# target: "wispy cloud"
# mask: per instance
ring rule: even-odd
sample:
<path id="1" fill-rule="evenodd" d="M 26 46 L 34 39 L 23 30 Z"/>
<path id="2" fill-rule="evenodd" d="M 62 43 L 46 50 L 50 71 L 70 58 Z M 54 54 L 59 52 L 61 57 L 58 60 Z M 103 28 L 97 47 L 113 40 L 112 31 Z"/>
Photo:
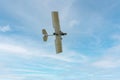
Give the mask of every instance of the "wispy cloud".
<path id="1" fill-rule="evenodd" d="M 111 35 L 113 36 L 111 37 L 114 41 L 114 42 L 118 44 L 120 41 L 120 33 L 116 33 L 118 34 Z"/>
<path id="2" fill-rule="evenodd" d="M 104 55 L 100 58 L 100 60 L 94 62 L 92 65 L 100 68 L 109 68 L 107 69 L 111 68 L 115 68 L 120 67 L 120 58 L 119 60 L 120 53 L 119 55 L 120 51 L 120 45 L 115 45 L 117 46 L 114 46 L 104 51 Z"/>
<path id="3" fill-rule="evenodd" d="M 27 53 L 27 50 L 24 48 L 20 46 L 16 45 L 4 44 L 0 44 L 0 51 L 3 51 L 11 53 L 23 53 L 21 54 L 26 53 Z"/>
<path id="4" fill-rule="evenodd" d="M 65 0 L 59 1 L 55 1 L 49 0 L 51 1 L 45 0 L 41 2 L 41 0 L 38 1 L 31 1 L 27 2 L 27 3 L 26 5 L 26 1 L 16 1 L 16 4 L 13 3 L 15 2 L 9 1 L 6 3 L 5 1 L 1 1 L 2 5 L 2 9 L 8 13 L 9 13 L 10 17 L 11 15 L 14 20 L 17 16 L 18 20 L 18 22 L 24 24 L 26 26 L 25 29 L 25 30 L 35 30 L 35 32 L 34 33 L 38 31 L 39 33 L 39 29 L 43 27 L 43 26 L 46 27 L 50 25 L 53 26 L 49 23 L 51 23 L 51 11 L 57 11 L 61 12 L 59 13 L 63 15 L 60 16 L 67 19 L 63 19 L 60 21 L 65 20 L 67 21 L 69 17 L 68 17 L 72 4 L 74 1 L 75 0 L 68 1 L 70 0 L 63 1 Z M 9 6 L 6 6 L 7 5 Z M 72 13 L 71 14 L 72 16 Z M 45 18 L 46 17 L 48 18 Z M 33 24 L 30 24 L 31 23 Z M 28 28 L 29 26 L 29 29 Z"/>
<path id="5" fill-rule="evenodd" d="M 92 65 L 97 67 L 100 68 L 106 68 L 104 69 L 108 68 L 107 69 L 111 68 L 115 68 L 120 66 L 119 63 L 120 65 L 120 61 L 117 61 L 108 59 L 105 59 L 98 61 L 92 64 Z"/>
<path id="6" fill-rule="evenodd" d="M 11 27 L 8 25 L 4 26 L 0 26 L 0 32 L 6 32 L 11 31 Z"/>
<path id="7" fill-rule="evenodd" d="M 34 57 L 38 57 L 38 56 L 40 57 L 49 59 L 62 61 L 70 63 L 72 62 L 73 63 L 80 63 L 84 62 L 83 63 L 87 61 L 88 58 L 86 58 L 88 57 L 80 53 L 73 51 L 65 49 L 67 50 L 64 50 L 64 53 L 58 55 L 54 52 L 50 52 L 54 54 L 48 54 L 51 53 L 47 50 L 41 47 L 37 48 L 39 47 L 34 47 L 34 49 L 31 45 L 30 47 L 28 43 L 28 45 L 24 45 L 24 41 L 22 42 L 23 41 L 16 43 L 15 39 L 16 41 L 16 36 L 13 37 L 7 37 L 7 40 L 6 37 L 2 37 L 1 41 L 2 40 L 3 40 L 0 44 L 0 51 L 12 54 L 15 54 L 21 56 L 21 57 L 26 56 L 26 57 L 29 56 L 29 58 L 32 57 L 30 58 Z M 37 43 L 31 40 L 27 40 L 27 42 L 31 44 L 32 43 L 37 45 L 35 46 L 38 46 Z M 79 60 L 76 59 L 80 58 L 79 59 Z M 25 39 L 24 36 L 23 38 Z M 52 43 L 51 46 L 53 45 Z"/>
<path id="8" fill-rule="evenodd" d="M 78 1 L 74 0 L 62 0 L 58 1 L 54 0 L 34 0 L 18 1 L 0 0 L 0 9 L 2 13 L 2 17 L 5 23 L 14 25 L 15 26 L 8 25 L 0 26 L 0 33 L 14 31 L 8 35 L 4 35 L 0 34 L 0 70 L 0 79 L 3 80 L 40 80 L 38 79 L 44 80 L 48 80 L 48 78 L 52 80 L 77 80 L 82 78 L 83 80 L 87 78 L 95 80 L 97 79 L 102 80 L 106 80 L 105 72 L 99 72 L 99 70 L 103 69 L 115 69 L 120 67 L 120 58 L 119 60 L 120 52 L 120 44 L 117 44 L 120 42 L 119 33 L 112 36 L 112 40 L 117 43 L 112 45 L 115 45 L 111 47 L 107 46 L 110 44 L 113 44 L 108 41 L 108 36 L 115 31 L 115 27 L 113 32 L 113 27 L 109 26 L 110 25 L 114 26 L 114 23 L 111 23 L 107 20 L 109 16 L 111 17 L 114 12 L 112 10 L 119 6 L 117 2 L 113 0 L 107 1 L 97 1 L 93 0 L 88 2 L 82 0 Z M 48 28 L 48 31 L 52 32 L 51 17 L 51 11 L 54 10 L 59 11 L 60 21 L 62 31 L 67 30 L 68 35 L 64 44 L 63 42 L 63 53 L 59 54 L 55 54 L 54 44 L 49 40 L 45 45 L 40 38 L 41 34 L 41 28 Z M 71 45 L 67 49 L 67 44 Z M 13 27 L 18 30 L 13 30 L 12 28 Z M 97 54 L 93 54 L 94 52 L 99 53 Z M 94 72 L 99 73 L 94 75 Z M 22 33 L 24 29 L 25 33 Z M 108 12 L 113 12 L 109 14 Z M 21 30 L 21 25 L 23 26 Z M 92 69 L 95 68 L 96 70 Z M 109 78 L 109 73 L 108 76 Z"/>
<path id="9" fill-rule="evenodd" d="M 71 20 L 68 26 L 72 28 L 73 27 L 74 29 L 76 25 L 77 27 L 80 23 L 80 21 L 76 20 Z"/>
<path id="10" fill-rule="evenodd" d="M 6 74 L 4 75 L 0 75 L 0 79 L 3 80 L 23 80 L 24 78 L 25 77 L 21 77 L 17 75 Z"/>

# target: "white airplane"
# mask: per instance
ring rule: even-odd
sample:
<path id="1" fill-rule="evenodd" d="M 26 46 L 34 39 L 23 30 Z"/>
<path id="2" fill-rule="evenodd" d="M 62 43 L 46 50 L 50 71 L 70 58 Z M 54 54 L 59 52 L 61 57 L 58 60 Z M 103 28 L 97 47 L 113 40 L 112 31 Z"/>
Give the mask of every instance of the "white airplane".
<path id="1" fill-rule="evenodd" d="M 44 29 L 42 29 L 42 34 L 44 35 L 43 38 L 44 41 L 47 41 L 48 36 L 55 36 L 56 39 L 55 40 L 56 53 L 61 53 L 62 51 L 62 36 L 67 35 L 67 33 L 63 33 L 60 28 L 59 20 L 58 13 L 57 11 L 53 11 L 52 14 L 52 21 L 55 32 L 51 35 L 48 35 L 47 31 Z"/>

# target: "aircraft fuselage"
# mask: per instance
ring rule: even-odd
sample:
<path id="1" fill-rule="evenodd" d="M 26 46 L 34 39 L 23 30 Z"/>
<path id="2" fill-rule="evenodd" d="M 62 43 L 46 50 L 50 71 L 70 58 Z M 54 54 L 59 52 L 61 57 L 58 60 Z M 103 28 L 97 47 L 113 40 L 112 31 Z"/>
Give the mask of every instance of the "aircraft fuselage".
<path id="1" fill-rule="evenodd" d="M 61 35 L 62 36 L 67 35 L 67 33 L 63 33 L 61 30 L 59 33 L 53 33 L 53 35 Z"/>

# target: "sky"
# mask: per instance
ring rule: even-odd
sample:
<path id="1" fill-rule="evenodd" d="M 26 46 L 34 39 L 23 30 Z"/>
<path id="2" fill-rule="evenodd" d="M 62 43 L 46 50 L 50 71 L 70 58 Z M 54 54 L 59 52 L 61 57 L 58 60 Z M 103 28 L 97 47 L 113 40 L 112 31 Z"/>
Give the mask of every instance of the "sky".
<path id="1" fill-rule="evenodd" d="M 0 80 L 120 80 L 120 22 L 120 0 L 0 0 Z M 54 44 L 55 37 L 49 37 L 48 41 L 44 42 L 42 39 L 43 36 L 41 32 L 42 29 L 46 29 L 49 34 L 52 34 L 54 31 L 52 24 L 52 20 L 51 13 L 53 11 L 59 11 L 59 16 L 61 28 L 62 31 L 67 33 L 67 36 L 64 36 L 62 40 L 63 46 L 63 52 L 59 54 L 56 54 L 55 49 L 55 42 Z"/>

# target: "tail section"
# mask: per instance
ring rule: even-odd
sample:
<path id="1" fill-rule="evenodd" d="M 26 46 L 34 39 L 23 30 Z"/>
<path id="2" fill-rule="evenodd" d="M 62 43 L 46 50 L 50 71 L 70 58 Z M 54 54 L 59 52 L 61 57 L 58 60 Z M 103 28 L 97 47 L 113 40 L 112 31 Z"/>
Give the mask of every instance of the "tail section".
<path id="1" fill-rule="evenodd" d="M 44 29 L 42 29 L 42 33 L 43 35 L 47 35 L 47 31 Z"/>
<path id="2" fill-rule="evenodd" d="M 42 29 L 43 39 L 43 41 L 47 41 L 48 37 L 48 34 L 46 30 L 44 29 Z"/>
<path id="3" fill-rule="evenodd" d="M 43 41 L 47 41 L 48 37 L 49 36 L 43 36 Z"/>

